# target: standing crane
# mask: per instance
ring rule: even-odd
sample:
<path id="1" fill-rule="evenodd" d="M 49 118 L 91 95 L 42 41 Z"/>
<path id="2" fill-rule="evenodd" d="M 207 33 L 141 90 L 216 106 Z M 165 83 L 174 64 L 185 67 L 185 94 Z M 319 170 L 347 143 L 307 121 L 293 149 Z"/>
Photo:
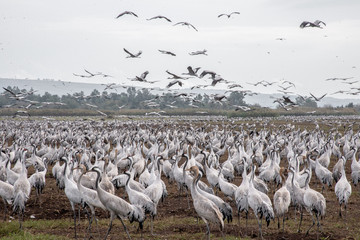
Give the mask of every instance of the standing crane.
<path id="1" fill-rule="evenodd" d="M 73 213 L 74 222 L 74 226 L 75 238 L 77 238 L 76 225 L 76 219 L 75 204 L 81 204 L 82 200 L 81 196 L 82 196 L 78 188 L 77 189 L 77 184 L 72 180 L 72 176 L 70 179 L 69 175 L 72 171 L 68 171 L 68 158 L 64 157 L 63 157 L 59 160 L 65 163 L 63 174 L 64 177 L 65 193 L 70 202 Z M 68 155 L 70 156 L 73 154 L 71 153 Z"/>
<path id="2" fill-rule="evenodd" d="M 220 226 L 220 230 L 223 236 L 224 223 L 222 219 L 222 215 L 219 209 L 213 202 L 202 195 L 199 192 L 198 188 L 197 183 L 200 179 L 202 175 L 202 174 L 199 173 L 199 170 L 197 166 L 192 166 L 191 168 L 186 171 L 192 171 L 195 175 L 193 182 L 191 186 L 191 195 L 193 199 L 193 202 L 195 210 L 205 223 L 207 228 L 207 232 L 206 233 L 207 239 L 210 239 L 210 228 L 208 222 L 209 221 L 219 225 Z"/>
<path id="3" fill-rule="evenodd" d="M 151 233 L 153 236 L 153 219 L 154 217 L 157 213 L 157 209 L 155 203 L 145 194 L 141 192 L 132 189 L 129 185 L 129 181 L 131 177 L 130 173 L 126 172 L 125 173 L 128 177 L 127 181 L 125 185 L 125 189 L 128 195 L 130 203 L 134 205 L 138 205 L 142 207 L 146 213 L 144 214 L 149 213 L 151 217 Z"/>
<path id="4" fill-rule="evenodd" d="M 235 200 L 238 211 L 238 219 L 240 223 L 240 213 L 244 211 L 245 211 L 246 217 L 246 227 L 247 229 L 248 221 L 248 213 L 249 207 L 247 195 L 248 195 L 249 187 L 249 181 L 246 170 L 247 168 L 246 159 L 244 158 L 242 159 L 244 166 L 244 168 L 242 174 L 242 182 L 239 187 L 238 186 L 235 192 Z"/>
<path id="5" fill-rule="evenodd" d="M 157 207 L 160 200 L 160 199 L 164 199 L 167 195 L 166 185 L 164 183 L 161 179 L 162 167 L 162 158 L 161 156 L 156 159 L 155 163 L 157 163 L 158 169 L 159 170 L 157 176 L 156 174 L 156 178 L 152 184 L 147 187 L 144 191 L 144 195 L 145 194 L 154 202 L 156 207 Z M 151 215 L 152 218 L 156 217 L 154 216 L 156 215 Z M 152 235 L 153 233 L 153 229 L 151 229 Z M 150 222 L 153 222 L 153 218 L 152 221 Z"/>
<path id="6" fill-rule="evenodd" d="M 14 198 L 14 188 L 11 184 L 4 182 L 0 180 L 0 196 L 3 200 L 4 204 L 4 221 L 6 220 L 6 216 L 8 211 L 8 208 L 6 204 L 11 204 Z"/>
<path id="7" fill-rule="evenodd" d="M 344 204 L 345 212 L 345 220 L 346 218 L 346 213 L 347 203 L 350 196 L 352 192 L 352 190 L 351 186 L 346 177 L 345 170 L 345 163 L 346 161 L 344 157 L 343 159 L 343 167 L 341 170 L 341 177 L 335 186 L 335 193 L 339 201 L 340 207 L 339 211 L 339 215 L 342 216 L 341 209 L 342 204 Z"/>
<path id="8" fill-rule="evenodd" d="M 130 204 L 121 198 L 106 191 L 99 186 L 101 173 L 98 167 L 96 166 L 89 170 L 97 173 L 97 175 L 95 187 L 98 194 L 100 200 L 106 208 L 110 213 L 110 223 L 105 238 L 106 239 L 110 232 L 112 227 L 113 218 L 118 217 L 122 224 L 129 240 L 131 238 L 128 231 L 121 217 L 127 217 L 131 223 L 134 221 L 140 222 L 138 223 L 141 230 L 143 227 L 143 223 L 145 220 L 145 213 L 143 209 L 138 205 L 134 205 Z"/>
<path id="9" fill-rule="evenodd" d="M 85 166 L 81 164 L 78 167 L 73 169 L 73 170 L 77 169 L 81 169 L 82 171 L 81 175 L 80 175 L 76 185 L 80 193 L 81 193 L 82 203 L 84 205 L 86 204 L 90 208 L 92 216 L 91 215 L 91 220 L 89 220 L 89 225 L 88 230 L 91 237 L 91 225 L 94 219 L 97 223 L 95 212 L 95 207 L 102 208 L 100 209 L 106 210 L 105 206 L 102 204 L 100 200 L 96 191 L 92 189 L 83 186 L 81 182 L 81 180 L 83 176 L 86 172 L 86 170 Z"/>
<path id="10" fill-rule="evenodd" d="M 269 224 L 271 219 L 274 219 L 274 214 L 271 201 L 270 200 L 268 196 L 262 192 L 259 191 L 254 187 L 253 182 L 256 167 L 254 164 L 252 167 L 252 175 L 249 182 L 248 201 L 250 207 L 254 212 L 256 218 L 258 222 L 259 227 L 259 231 L 261 239 L 263 239 L 262 230 L 262 225 L 261 221 L 263 216 L 265 217 L 267 223 L 267 227 Z"/>
<path id="11" fill-rule="evenodd" d="M 325 215 L 326 209 L 326 201 L 323 195 L 320 193 L 314 190 L 309 187 L 309 178 L 308 176 L 306 183 L 304 197 L 304 202 L 306 210 L 309 212 L 312 217 L 313 223 L 309 228 L 307 231 L 306 235 L 308 235 L 310 230 L 315 224 L 315 220 L 313 214 L 314 211 L 317 220 L 317 224 L 318 228 L 317 231 L 317 239 L 319 238 L 319 234 L 320 224 L 319 218 L 321 215 L 321 217 Z"/>
<path id="12" fill-rule="evenodd" d="M 20 229 L 22 229 L 22 225 L 25 208 L 25 205 L 30 195 L 31 187 L 27 177 L 27 171 L 25 163 L 26 158 L 25 156 L 27 152 L 27 149 L 23 149 L 22 152 L 21 162 L 22 166 L 21 172 L 17 180 L 15 181 L 14 186 L 14 195 L 13 208 L 13 212 L 19 212 L 19 217 Z"/>
<path id="13" fill-rule="evenodd" d="M 284 173 L 287 173 L 287 169 L 281 167 L 279 173 L 282 178 L 282 187 L 275 192 L 273 201 L 274 203 L 274 209 L 278 219 L 278 230 L 280 227 L 280 223 L 279 216 L 283 216 L 283 233 L 284 231 L 285 213 L 287 213 L 291 200 L 290 193 L 286 187 L 285 178 Z"/>

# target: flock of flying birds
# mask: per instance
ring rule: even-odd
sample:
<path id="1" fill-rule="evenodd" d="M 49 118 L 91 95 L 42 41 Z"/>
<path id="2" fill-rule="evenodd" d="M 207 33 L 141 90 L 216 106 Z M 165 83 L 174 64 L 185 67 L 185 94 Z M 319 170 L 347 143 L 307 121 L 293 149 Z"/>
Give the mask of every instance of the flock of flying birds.
<path id="1" fill-rule="evenodd" d="M 200 79 L 205 80 L 206 84 L 196 84 L 191 87 L 190 90 L 201 88 L 213 87 L 220 83 L 226 84 L 227 89 L 224 94 L 215 94 L 211 95 L 211 99 L 216 103 L 222 104 L 226 103 L 227 98 L 226 94 L 230 92 L 241 92 L 244 96 L 248 95 L 250 96 L 258 94 L 249 90 L 239 90 L 244 88 L 245 85 L 224 79 L 219 73 L 209 70 L 203 70 L 199 67 L 188 66 L 184 73 L 175 73 L 168 70 L 164 71 L 168 74 L 169 83 L 165 86 L 166 91 L 171 91 L 173 87 L 183 88 L 185 82 L 196 83 L 200 81 L 191 81 L 191 79 Z M 284 96 L 273 101 L 286 110 L 290 110 L 294 107 L 298 106 L 294 101 L 290 99 L 290 94 L 305 100 L 309 97 L 315 101 L 320 101 L 328 94 L 326 93 L 319 97 L 311 93 L 310 96 L 304 96 L 297 94 L 293 91 L 296 87 L 293 82 L 285 80 L 271 82 L 263 80 L 255 83 L 246 82 L 246 84 L 257 87 L 258 86 L 268 87 L 269 86 L 278 86 L 277 91 Z M 107 78 L 113 78 L 114 76 L 100 72 L 94 72 L 84 69 L 84 73 L 73 73 L 74 76 L 84 78 L 100 77 Z M 153 84 L 160 81 L 148 80 L 149 71 L 147 70 L 140 74 L 128 79 L 132 82 L 139 82 L 149 84 Z M 199 107 L 194 99 L 195 95 L 181 92 L 175 92 L 173 97 L 180 97 L 190 101 L 190 106 L 195 108 Z M 300 24 L 300 28 L 307 28 L 309 27 L 322 28 L 327 25 L 323 21 L 317 20 L 313 22 L 304 21 Z M 346 94 L 356 95 L 360 93 L 360 88 L 353 87 L 348 90 L 340 90 L 330 94 Z M 141 58 L 143 53 L 141 50 L 136 52 L 123 48 L 127 58 Z M 350 86 L 359 81 L 347 81 L 353 78 L 330 78 L 325 81 L 339 81 Z M 126 15 L 138 18 L 137 14 L 131 11 L 124 11 L 116 16 L 116 20 Z M 126 88 L 124 85 L 113 83 L 105 84 L 105 90 L 115 89 L 121 87 Z M 207 50 L 204 49 L 187 53 L 191 56 L 201 55 L 208 56 Z M 228 14 L 224 13 L 218 15 L 217 18 L 229 18 L 235 15 L 239 15 L 241 12 L 235 11 Z M 162 15 L 158 15 L 145 20 L 151 21 L 156 19 L 160 19 L 172 23 L 172 20 L 167 17 Z M 190 23 L 185 21 L 173 24 L 173 26 L 183 25 L 198 31 L 196 27 Z M 158 49 L 160 53 L 174 57 L 178 56 L 173 52 L 168 50 Z M 233 106 L 235 110 L 248 111 L 253 109 L 246 106 Z M 14 98 L 17 95 L 6 89 Z M 278 38 L 275 40 L 286 40 L 283 38 Z M 155 106 L 158 106 L 153 102 L 149 102 Z M 148 88 L 151 90 L 155 88 Z"/>

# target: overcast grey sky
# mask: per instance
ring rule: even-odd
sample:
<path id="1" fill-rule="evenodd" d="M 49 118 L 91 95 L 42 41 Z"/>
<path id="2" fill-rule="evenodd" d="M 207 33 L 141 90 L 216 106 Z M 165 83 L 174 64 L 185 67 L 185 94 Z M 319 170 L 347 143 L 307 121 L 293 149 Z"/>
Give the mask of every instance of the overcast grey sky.
<path id="1" fill-rule="evenodd" d="M 335 77 L 355 77 L 351 81 L 360 81 L 360 0 L 254 0 L 250 1 L 228 0 L 184 0 L 180 1 L 164 0 L 142 0 L 104 1 L 86 0 L 40 1 L 0 0 L 0 77 L 38 79 L 48 78 L 58 80 L 97 83 L 118 83 L 133 84 L 137 86 L 153 86 L 149 84 L 142 84 L 127 80 L 149 70 L 148 80 L 159 81 L 156 86 L 164 87 L 169 82 L 166 70 L 179 74 L 186 72 L 187 65 L 217 72 L 225 79 L 241 84 L 246 89 L 264 93 L 276 92 L 279 88 L 275 84 L 271 87 L 253 86 L 248 84 L 263 80 L 274 81 L 288 80 L 296 83 L 296 89 L 288 89 L 303 95 L 330 93 L 360 86 L 360 82 L 351 85 L 338 81 L 325 81 L 325 79 Z M 76 77 L 73 73 L 83 74 L 85 69 L 94 72 L 102 72 L 114 76 L 114 78 L 95 77 L 87 79 Z M 327 25 L 323 28 L 299 28 L 302 21 L 314 21 L 318 19 L 324 21 Z M 141 59 L 127 59 L 123 47 L 133 52 L 142 51 Z M 193 79 L 185 81 L 185 87 L 212 82 L 205 79 Z M 207 49 L 209 56 L 190 56 L 188 52 Z M 183 26 L 172 26 L 179 21 L 185 21 L 194 25 L 199 31 Z M 239 10 L 240 15 L 234 15 L 229 19 L 216 17 L 221 13 L 228 13 Z M 171 19 L 172 24 L 160 19 L 148 21 L 146 19 L 158 15 L 163 15 Z M 118 14 L 126 10 L 135 12 L 139 18 L 128 15 L 115 19 Z M 167 50 L 177 53 L 176 57 L 160 54 L 157 49 Z M 331 96 L 348 98 L 357 96 L 336 94 Z M 220 83 L 215 88 L 226 88 L 226 84 Z M 281 41 L 276 38 L 286 39 Z"/>

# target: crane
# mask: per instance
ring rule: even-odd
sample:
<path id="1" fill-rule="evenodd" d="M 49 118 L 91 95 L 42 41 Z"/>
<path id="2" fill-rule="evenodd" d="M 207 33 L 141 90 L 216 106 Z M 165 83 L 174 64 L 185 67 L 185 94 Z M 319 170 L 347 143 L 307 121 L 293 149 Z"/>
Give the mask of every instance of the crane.
<path id="1" fill-rule="evenodd" d="M 13 208 L 13 212 L 19 212 L 19 217 L 20 229 L 22 229 L 22 225 L 25 208 L 25 205 L 30 195 L 31 190 L 31 186 L 28 180 L 27 175 L 27 170 L 25 164 L 27 149 L 23 149 L 22 152 L 22 156 L 20 160 L 22 165 L 21 173 L 20 174 L 17 180 L 15 181 L 14 186 L 14 195 Z"/>
<path id="2" fill-rule="evenodd" d="M 215 203 L 200 194 L 198 188 L 197 183 L 200 179 L 202 175 L 202 174 L 199 173 L 199 168 L 196 166 L 192 166 L 191 168 L 186 170 L 187 171 L 192 171 L 195 175 L 193 182 L 191 186 L 191 195 L 192 197 L 195 210 L 205 223 L 207 228 L 207 232 L 206 233 L 207 239 L 210 239 L 210 229 L 208 221 L 216 224 L 219 225 L 221 232 L 223 236 L 224 223 L 222 217 L 222 215 L 219 209 L 215 204 Z"/>
<path id="3" fill-rule="evenodd" d="M 145 213 L 143 209 L 138 205 L 134 205 L 130 204 L 121 198 L 117 196 L 107 192 L 99 186 L 101 173 L 99 168 L 95 166 L 88 171 L 96 172 L 97 174 L 96 182 L 95 187 L 98 194 L 100 200 L 106 208 L 110 213 L 110 223 L 105 238 L 106 239 L 110 232 L 112 227 L 112 223 L 115 217 L 119 218 L 122 224 L 129 240 L 131 238 L 128 231 L 121 217 L 127 217 L 131 223 L 134 221 L 140 222 L 138 223 L 141 230 L 143 227 L 143 223 L 145 220 Z"/>

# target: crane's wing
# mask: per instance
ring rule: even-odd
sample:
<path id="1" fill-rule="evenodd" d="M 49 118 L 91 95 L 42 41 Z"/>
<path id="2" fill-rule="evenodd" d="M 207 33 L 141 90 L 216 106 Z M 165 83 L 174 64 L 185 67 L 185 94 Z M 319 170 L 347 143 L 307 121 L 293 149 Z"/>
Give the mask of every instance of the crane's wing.
<path id="1" fill-rule="evenodd" d="M 198 31 L 192 24 L 187 24 L 190 26 L 195 30 Z"/>
<path id="2" fill-rule="evenodd" d="M 123 48 L 124 51 L 131 56 L 133 57 L 136 56 L 127 50 L 127 49 Z"/>
<path id="3" fill-rule="evenodd" d="M 2 88 L 14 96 L 16 96 L 16 94 L 10 90 L 4 87 Z"/>

